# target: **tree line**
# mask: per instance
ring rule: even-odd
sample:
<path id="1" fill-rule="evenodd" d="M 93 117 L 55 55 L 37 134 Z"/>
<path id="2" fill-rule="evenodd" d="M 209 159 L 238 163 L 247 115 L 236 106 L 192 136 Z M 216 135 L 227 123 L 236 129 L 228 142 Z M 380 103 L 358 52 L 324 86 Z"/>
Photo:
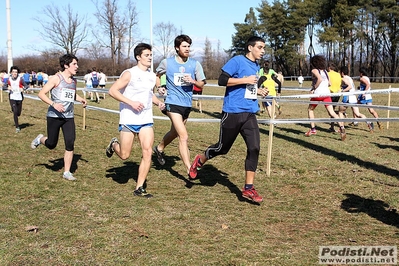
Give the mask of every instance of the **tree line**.
<path id="1" fill-rule="evenodd" d="M 365 66 L 369 71 L 369 76 L 380 76 L 397 77 L 399 68 L 399 1 L 394 0 L 286 0 L 272 2 L 262 1 L 258 8 L 250 8 L 243 23 L 234 23 L 236 31 L 232 41 L 232 47 L 229 51 L 230 55 L 242 54 L 245 41 L 250 35 L 259 35 L 267 40 L 268 52 L 267 59 L 273 62 L 273 67 L 281 71 L 286 75 L 308 74 L 310 70 L 307 59 L 315 54 L 315 45 L 320 46 L 328 60 L 333 62 L 340 66 L 345 65 L 349 67 L 352 75 L 358 75 L 359 66 Z M 309 43 L 308 47 L 304 47 L 306 39 Z"/>
<path id="2" fill-rule="evenodd" d="M 309 58 L 314 55 L 316 46 L 322 49 L 325 56 L 339 66 L 347 65 L 351 71 L 351 75 L 357 75 L 360 65 L 368 68 L 370 76 L 397 77 L 399 68 L 399 2 L 394 0 L 290 0 L 270 2 L 261 1 L 258 7 L 250 7 L 242 23 L 233 23 L 236 31 L 232 36 L 232 44 L 229 50 L 221 50 L 219 42 L 215 48 L 206 37 L 202 55 L 195 54 L 196 59 L 201 60 L 207 79 L 217 79 L 220 73 L 220 69 L 230 57 L 244 53 L 244 45 L 249 36 L 256 35 L 263 37 L 268 45 L 265 59 L 270 61 L 274 69 L 281 72 L 286 76 L 308 75 L 310 73 Z M 43 15 L 34 19 L 42 25 L 38 31 L 45 40 L 53 45 L 53 49 L 40 51 L 40 56 L 22 56 L 14 59 L 15 65 L 19 65 L 21 69 L 34 70 L 41 69 L 50 74 L 58 71 L 58 57 L 65 53 L 77 54 L 80 59 L 80 74 L 95 66 L 109 75 L 119 75 L 121 71 L 135 63 L 132 54 L 134 46 L 144 40 L 137 33 L 139 20 L 135 2 L 128 0 L 123 6 L 116 0 L 91 0 L 95 7 L 93 15 L 97 22 L 95 27 L 89 24 L 87 15 L 81 15 L 73 10 L 71 6 L 63 6 L 52 4 L 44 7 Z M 155 67 L 162 59 L 174 54 L 173 41 L 176 35 L 186 32 L 179 30 L 170 22 L 163 22 L 155 25 L 153 29 L 154 39 L 154 54 L 159 55 L 153 59 Z M 6 66 L 6 56 L 0 56 L 0 64 Z"/>

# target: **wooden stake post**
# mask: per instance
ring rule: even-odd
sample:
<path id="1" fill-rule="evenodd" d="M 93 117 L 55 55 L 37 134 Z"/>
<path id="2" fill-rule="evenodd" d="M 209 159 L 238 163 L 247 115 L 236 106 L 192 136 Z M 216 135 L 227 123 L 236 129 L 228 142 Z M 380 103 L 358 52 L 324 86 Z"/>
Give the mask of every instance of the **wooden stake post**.
<path id="1" fill-rule="evenodd" d="M 275 112 L 276 102 L 274 98 L 273 97 L 272 106 L 271 115 L 269 127 L 269 140 L 268 144 L 267 161 L 267 167 L 266 171 L 267 177 L 270 177 L 271 172 L 271 168 L 272 150 L 273 135 L 274 129 L 274 125 L 273 121 L 275 116 Z"/>

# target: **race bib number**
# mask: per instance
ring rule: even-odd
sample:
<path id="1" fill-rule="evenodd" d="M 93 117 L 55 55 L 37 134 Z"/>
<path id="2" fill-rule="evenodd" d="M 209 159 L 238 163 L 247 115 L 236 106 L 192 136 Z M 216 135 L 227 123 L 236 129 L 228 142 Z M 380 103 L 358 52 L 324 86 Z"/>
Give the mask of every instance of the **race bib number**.
<path id="1" fill-rule="evenodd" d="M 257 84 L 247 84 L 246 87 L 245 96 L 243 96 L 247 99 L 257 99 L 257 93 L 258 87 L 257 89 Z"/>
<path id="2" fill-rule="evenodd" d="M 177 86 L 188 86 L 192 85 L 188 82 L 186 82 L 182 79 L 186 76 L 190 76 L 191 78 L 191 75 L 190 74 L 180 73 L 174 73 L 174 84 Z"/>
<path id="3" fill-rule="evenodd" d="M 69 102 L 73 102 L 75 98 L 75 90 L 66 88 L 62 88 L 61 95 L 61 100 L 64 101 Z"/>
<path id="4" fill-rule="evenodd" d="M 19 93 L 20 91 L 19 87 L 14 87 L 13 89 L 12 87 L 12 92 L 15 93 Z"/>

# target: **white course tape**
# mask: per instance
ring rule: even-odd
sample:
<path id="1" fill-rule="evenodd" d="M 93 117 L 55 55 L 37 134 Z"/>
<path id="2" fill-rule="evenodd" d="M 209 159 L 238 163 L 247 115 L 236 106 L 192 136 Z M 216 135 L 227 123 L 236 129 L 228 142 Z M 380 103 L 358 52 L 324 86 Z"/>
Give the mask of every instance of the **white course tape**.
<path id="1" fill-rule="evenodd" d="M 312 122 L 322 123 L 341 122 L 378 122 L 376 121 L 382 122 L 393 121 L 398 122 L 399 118 L 368 118 L 364 119 L 358 118 L 342 118 L 337 119 L 329 118 L 320 118 L 314 119 L 302 118 L 304 119 L 299 118 L 297 119 L 258 119 L 258 123 L 263 124 L 306 124 Z M 275 99 L 281 102 L 290 102 L 301 103 L 305 104 L 312 103 L 323 105 L 328 104 L 339 106 L 351 106 L 367 108 L 371 108 L 388 110 L 399 111 L 399 107 L 373 105 L 355 104 L 334 103 L 330 103 L 318 101 L 300 101 L 296 100 L 284 99 L 282 98 L 307 98 L 310 96 L 314 97 L 317 95 L 310 94 L 306 97 L 301 97 L 306 95 L 286 96 L 277 98 Z M 119 114 L 119 110 L 114 110 L 100 107 L 96 106 L 87 105 L 85 110 L 94 110 L 108 112 L 112 113 Z M 205 123 L 214 122 L 220 122 L 220 119 L 214 118 L 188 118 L 188 121 L 193 122 L 201 122 Z M 224 98 L 223 96 L 197 95 L 204 99 L 220 100 Z M 385 90 L 377 90 L 371 91 L 374 93 L 381 93 L 398 92 L 399 89 L 387 89 Z M 24 95 L 25 98 L 36 100 L 40 100 L 40 98 L 36 96 L 30 95 Z M 154 116 L 154 119 L 161 120 L 169 120 L 168 116 Z M 335 95 L 351 95 L 346 93 L 338 93 Z M 272 101 L 272 99 L 260 99 L 260 101 Z M 82 104 L 79 102 L 75 102 L 75 104 Z M 361 92 L 356 94 L 362 94 Z"/>

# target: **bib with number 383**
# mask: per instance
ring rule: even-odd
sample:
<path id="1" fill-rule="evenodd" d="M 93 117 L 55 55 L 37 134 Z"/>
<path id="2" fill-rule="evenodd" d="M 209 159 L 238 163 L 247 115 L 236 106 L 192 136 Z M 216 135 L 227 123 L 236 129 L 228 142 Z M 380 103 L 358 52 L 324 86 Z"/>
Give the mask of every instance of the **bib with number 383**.
<path id="1" fill-rule="evenodd" d="M 257 99 L 257 91 L 258 89 L 257 84 L 247 84 L 246 87 L 246 89 L 244 97 L 247 99 Z"/>

